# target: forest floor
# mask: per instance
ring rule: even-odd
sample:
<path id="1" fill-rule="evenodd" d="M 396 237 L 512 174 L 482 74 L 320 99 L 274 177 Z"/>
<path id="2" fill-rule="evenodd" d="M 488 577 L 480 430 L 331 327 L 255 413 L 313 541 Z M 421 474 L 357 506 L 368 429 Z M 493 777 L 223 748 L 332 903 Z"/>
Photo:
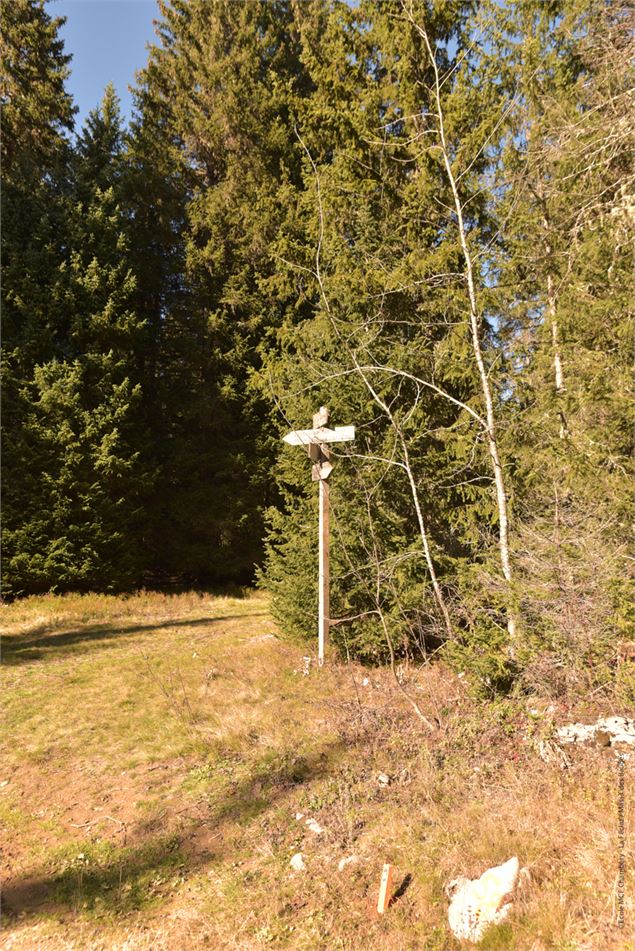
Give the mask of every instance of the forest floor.
<path id="1" fill-rule="evenodd" d="M 508 921 L 488 931 L 481 948 L 524 951 L 635 948 L 635 773 L 631 759 L 625 769 L 626 871 L 623 928 L 617 928 L 619 857 L 617 826 L 618 768 L 610 750 L 579 750 L 568 768 L 543 762 L 536 750 L 556 724 L 618 710 L 596 709 L 591 701 L 574 709 L 508 700 L 485 704 L 473 700 L 463 679 L 440 665 L 400 670 L 403 684 L 434 724 L 430 731 L 413 714 L 391 671 L 335 662 L 304 674 L 306 648 L 280 639 L 262 597 L 141 594 L 124 598 L 97 596 L 35 597 L 0 608 L 3 636 L 0 820 L 5 866 L 0 947 L 14 951 L 115 951 L 183 951 L 269 948 L 384 951 L 450 951 L 464 947 L 449 932 L 444 884 L 461 874 L 473 877 L 516 854 L 531 876 Z M 396 866 L 394 900 L 385 916 L 375 912 L 382 863 Z M 289 859 L 301 851 L 306 870 L 294 871 Z M 323 831 L 312 831 L 305 820 L 313 818 Z"/>

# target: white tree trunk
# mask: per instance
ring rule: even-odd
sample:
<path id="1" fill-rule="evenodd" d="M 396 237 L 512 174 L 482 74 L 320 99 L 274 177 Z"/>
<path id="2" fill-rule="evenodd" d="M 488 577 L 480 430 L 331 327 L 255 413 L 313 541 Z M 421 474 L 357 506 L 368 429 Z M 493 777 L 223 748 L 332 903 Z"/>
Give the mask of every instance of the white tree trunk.
<path id="1" fill-rule="evenodd" d="M 411 23 L 424 41 L 435 76 L 435 94 L 439 139 L 446 176 L 452 193 L 460 244 L 465 264 L 469 303 L 469 323 L 473 353 L 478 370 L 483 398 L 486 409 L 486 437 L 494 474 L 499 522 L 499 547 L 502 572 L 507 583 L 511 585 L 512 575 L 509 548 L 509 532 L 508 501 L 497 441 L 496 424 L 491 387 L 483 357 L 480 335 L 481 316 L 479 312 L 472 256 L 468 245 L 461 201 L 447 146 L 443 111 L 440 92 L 441 86 L 437 63 L 425 28 L 415 22 L 412 11 L 404 5 L 404 9 Z M 516 620 L 513 610 L 509 607 L 507 625 L 510 639 L 514 640 L 516 633 Z"/>

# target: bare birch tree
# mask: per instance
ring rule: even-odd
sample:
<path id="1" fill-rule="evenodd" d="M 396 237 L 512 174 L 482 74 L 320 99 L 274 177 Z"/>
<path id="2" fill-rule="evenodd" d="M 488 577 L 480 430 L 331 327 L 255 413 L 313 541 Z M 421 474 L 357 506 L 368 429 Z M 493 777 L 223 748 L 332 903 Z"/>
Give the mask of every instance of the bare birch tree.
<path id="1" fill-rule="evenodd" d="M 438 142 L 449 186 L 452 194 L 459 240 L 465 265 L 469 305 L 468 316 L 473 354 L 477 366 L 486 413 L 486 437 L 493 470 L 498 512 L 500 561 L 503 575 L 509 587 L 512 582 L 512 569 L 510 557 L 508 499 L 498 442 L 492 387 L 484 359 L 481 338 L 482 315 L 479 308 L 473 258 L 468 242 L 463 213 L 463 207 L 449 151 L 445 128 L 445 121 L 441 93 L 441 81 L 437 61 L 424 25 L 416 21 L 411 4 L 402 0 L 402 7 L 407 18 L 424 42 L 434 77 L 433 93 Z M 512 608 L 508 607 L 508 633 L 513 642 L 516 634 L 516 617 Z"/>

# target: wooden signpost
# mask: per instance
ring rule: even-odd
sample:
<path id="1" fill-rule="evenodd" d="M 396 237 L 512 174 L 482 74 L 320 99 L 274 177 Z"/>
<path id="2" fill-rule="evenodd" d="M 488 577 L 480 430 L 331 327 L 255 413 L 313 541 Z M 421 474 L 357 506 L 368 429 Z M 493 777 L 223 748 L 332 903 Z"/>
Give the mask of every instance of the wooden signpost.
<path id="1" fill-rule="evenodd" d="M 330 621 L 329 578 L 329 485 L 327 481 L 333 469 L 327 444 L 335 442 L 352 441 L 355 437 L 355 426 L 345 426 L 332 429 L 328 427 L 329 413 L 327 407 L 322 407 L 313 417 L 313 429 L 292 431 L 284 437 L 284 441 L 291 445 L 305 445 L 312 464 L 312 480 L 319 482 L 319 548 L 318 627 L 318 665 L 323 665 Z"/>

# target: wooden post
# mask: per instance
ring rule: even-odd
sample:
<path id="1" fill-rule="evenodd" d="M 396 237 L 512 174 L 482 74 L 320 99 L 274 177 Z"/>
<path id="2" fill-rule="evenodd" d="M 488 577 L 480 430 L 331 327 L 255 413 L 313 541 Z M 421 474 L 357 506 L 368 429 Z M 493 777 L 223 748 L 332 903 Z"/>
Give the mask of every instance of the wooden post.
<path id="1" fill-rule="evenodd" d="M 355 440 L 355 426 L 328 428 L 329 416 L 328 408 L 323 406 L 313 417 L 313 428 L 309 430 L 295 430 L 282 437 L 287 444 L 305 446 L 312 464 L 312 481 L 319 481 L 319 574 L 318 597 L 318 665 L 324 664 L 326 646 L 328 642 L 330 622 L 329 568 L 329 544 L 330 540 L 329 521 L 329 485 L 327 480 L 333 469 L 328 444 L 332 442 L 345 442 Z"/>
<path id="2" fill-rule="evenodd" d="M 322 666 L 324 662 L 326 645 L 328 641 L 330 610 L 329 575 L 329 487 L 326 479 L 319 478 L 319 566 L 318 597 L 318 665 Z M 314 429 L 327 426 L 329 421 L 329 409 L 323 405 L 314 416 L 312 421 Z M 316 461 L 319 465 L 322 447 L 318 445 L 317 450 Z"/>
<path id="3" fill-rule="evenodd" d="M 377 910 L 379 914 L 383 914 L 387 909 L 391 898 L 391 894 L 393 870 L 393 866 L 389 864 L 384 864 L 382 871 L 378 900 Z"/>
<path id="4" fill-rule="evenodd" d="M 330 618 L 329 563 L 329 544 L 330 540 L 329 519 L 329 483 L 324 479 L 319 479 L 319 601 L 318 624 L 318 663 L 320 667 L 324 664 L 325 648 L 328 641 Z"/>

